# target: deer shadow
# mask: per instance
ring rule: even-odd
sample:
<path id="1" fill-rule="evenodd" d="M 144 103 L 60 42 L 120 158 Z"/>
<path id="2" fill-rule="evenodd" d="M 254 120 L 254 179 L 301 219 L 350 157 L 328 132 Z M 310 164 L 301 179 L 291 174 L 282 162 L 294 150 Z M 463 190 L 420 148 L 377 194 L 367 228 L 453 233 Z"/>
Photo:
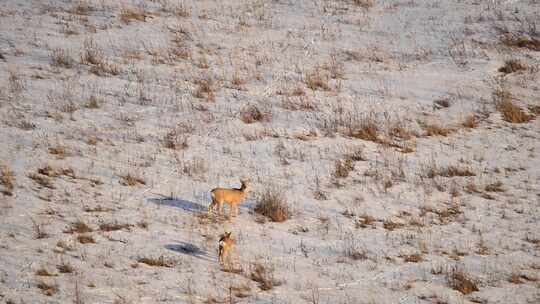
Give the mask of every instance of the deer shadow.
<path id="1" fill-rule="evenodd" d="M 162 206 L 167 206 L 179 208 L 189 212 L 196 213 L 206 210 L 206 206 L 203 206 L 194 202 L 173 197 L 165 197 L 159 198 L 152 198 L 148 199 L 148 201 L 156 204 Z"/>
<path id="2" fill-rule="evenodd" d="M 209 257 L 206 251 L 205 251 L 201 249 L 195 245 L 194 244 L 181 241 L 177 241 L 179 242 L 175 244 L 169 244 L 165 245 L 165 248 L 169 250 L 187 255 L 189 255 L 200 259 L 208 261 L 215 261 Z"/>

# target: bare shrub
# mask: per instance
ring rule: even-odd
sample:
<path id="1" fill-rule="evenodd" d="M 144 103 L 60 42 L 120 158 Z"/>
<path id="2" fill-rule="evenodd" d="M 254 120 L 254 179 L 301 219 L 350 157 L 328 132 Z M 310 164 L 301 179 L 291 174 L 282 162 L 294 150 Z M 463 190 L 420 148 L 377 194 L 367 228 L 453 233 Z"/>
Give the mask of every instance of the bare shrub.
<path id="1" fill-rule="evenodd" d="M 191 12 L 189 7 L 188 7 L 182 2 L 167 0 L 162 0 L 158 2 L 161 4 L 161 9 L 162 11 L 171 13 L 176 16 L 185 18 L 191 16 Z"/>
<path id="2" fill-rule="evenodd" d="M 293 111 L 312 111 L 316 109 L 316 106 L 312 99 L 305 95 L 299 95 L 297 96 L 283 96 L 281 100 L 282 107 L 285 109 Z"/>
<path id="3" fill-rule="evenodd" d="M 15 180 L 13 171 L 7 166 L 1 164 L 0 169 L 0 183 L 3 187 L 1 193 L 5 195 L 9 196 L 13 195 L 14 184 L 14 180 Z"/>
<path id="4" fill-rule="evenodd" d="M 148 257 L 143 257 L 138 259 L 137 262 L 145 264 L 150 266 L 159 267 L 173 267 L 173 263 L 171 261 L 167 261 L 164 257 L 165 256 L 159 256 L 158 258 Z"/>
<path id="5" fill-rule="evenodd" d="M 75 61 L 72 57 L 68 49 L 56 48 L 50 51 L 50 55 L 52 65 L 58 67 L 70 68 L 74 66 Z"/>
<path id="6" fill-rule="evenodd" d="M 177 160 L 179 167 L 180 172 L 184 173 L 193 178 L 203 179 L 205 175 L 208 171 L 208 165 L 205 159 L 200 157 L 195 157 L 190 160 Z"/>
<path id="7" fill-rule="evenodd" d="M 249 124 L 256 122 L 269 121 L 271 117 L 271 113 L 260 109 L 255 105 L 247 105 L 240 110 L 240 118 L 244 123 Z"/>
<path id="8" fill-rule="evenodd" d="M 98 97 L 94 95 L 91 95 L 87 101 L 85 102 L 83 106 L 88 109 L 96 109 L 100 108 L 100 103 L 101 103 Z"/>
<path id="9" fill-rule="evenodd" d="M 514 73 L 515 72 L 527 70 L 527 66 L 521 61 L 517 59 L 509 59 L 511 60 L 506 60 L 503 66 L 498 69 L 498 71 L 503 73 L 506 74 Z"/>
<path id="10" fill-rule="evenodd" d="M 82 64 L 91 65 L 97 65 L 102 64 L 105 60 L 105 56 L 103 51 L 97 44 L 94 39 L 90 38 L 86 38 L 83 43 L 83 49 L 80 56 L 80 60 Z"/>
<path id="11" fill-rule="evenodd" d="M 261 195 L 254 209 L 255 212 L 269 218 L 275 222 L 283 222 L 292 217 L 292 213 L 286 199 L 285 194 L 276 187 L 268 186 Z"/>
<path id="12" fill-rule="evenodd" d="M 251 269 L 250 278 L 255 282 L 259 283 L 259 288 L 265 291 L 270 290 L 277 286 L 281 285 L 281 282 L 280 282 L 274 278 L 274 271 L 273 267 L 267 267 L 260 263 L 256 263 L 251 265 Z"/>

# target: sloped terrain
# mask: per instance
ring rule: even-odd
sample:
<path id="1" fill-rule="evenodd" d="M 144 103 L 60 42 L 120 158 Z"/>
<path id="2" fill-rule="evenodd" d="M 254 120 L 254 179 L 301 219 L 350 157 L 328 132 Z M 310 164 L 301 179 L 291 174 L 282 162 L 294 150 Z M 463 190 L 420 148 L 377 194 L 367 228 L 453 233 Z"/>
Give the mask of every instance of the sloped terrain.
<path id="1" fill-rule="evenodd" d="M 0 301 L 10 303 L 538 303 L 540 296 L 539 112 L 540 8 L 539 1 L 251 0 L 196 1 L 24 0 L 2 2 L 0 13 Z M 239 179 L 250 179 L 252 188 L 235 219 L 207 212 L 213 187 L 239 187 Z M 231 231 L 237 244 L 224 266 L 218 264 L 217 243 L 224 231 Z M 256 205 L 270 201 L 288 210 L 290 218 L 280 223 L 256 212 Z"/>

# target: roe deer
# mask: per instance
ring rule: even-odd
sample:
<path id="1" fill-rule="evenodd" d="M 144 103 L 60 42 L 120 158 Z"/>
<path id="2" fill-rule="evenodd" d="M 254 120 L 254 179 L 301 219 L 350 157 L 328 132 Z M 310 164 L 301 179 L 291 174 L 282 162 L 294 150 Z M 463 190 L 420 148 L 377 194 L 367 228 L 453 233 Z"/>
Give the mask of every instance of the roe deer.
<path id="1" fill-rule="evenodd" d="M 223 264 L 225 257 L 225 256 L 229 257 L 229 252 L 232 248 L 234 245 L 234 241 L 231 236 L 231 232 L 225 232 L 225 234 L 223 234 L 219 240 L 218 254 L 219 258 L 219 264 Z"/>
<path id="2" fill-rule="evenodd" d="M 211 191 L 212 201 L 208 208 L 209 213 L 213 209 L 218 208 L 218 213 L 220 216 L 223 212 L 223 204 L 226 203 L 230 205 L 229 216 L 232 217 L 234 212 L 234 216 L 238 216 L 238 206 L 245 197 L 249 190 L 249 185 L 247 180 L 241 180 L 241 187 L 238 189 L 215 188 Z"/>

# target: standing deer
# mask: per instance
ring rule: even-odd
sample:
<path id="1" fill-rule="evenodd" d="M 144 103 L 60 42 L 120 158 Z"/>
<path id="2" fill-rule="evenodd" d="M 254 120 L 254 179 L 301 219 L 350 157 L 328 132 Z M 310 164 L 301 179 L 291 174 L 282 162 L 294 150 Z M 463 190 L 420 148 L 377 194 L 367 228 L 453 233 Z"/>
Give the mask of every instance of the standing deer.
<path id="1" fill-rule="evenodd" d="M 225 257 L 225 256 L 229 257 L 229 253 L 232 248 L 234 245 L 234 241 L 231 236 L 231 232 L 225 232 L 221 237 L 218 244 L 219 244 L 218 251 L 219 260 L 219 264 L 223 264 Z"/>
<path id="2" fill-rule="evenodd" d="M 238 216 L 238 206 L 245 197 L 249 190 L 249 185 L 247 180 L 241 180 L 241 186 L 239 189 L 215 188 L 211 191 L 212 201 L 208 208 L 209 213 L 213 209 L 218 208 L 218 214 L 221 215 L 223 214 L 223 204 L 225 203 L 229 204 L 229 217 L 233 217 L 233 210 L 234 212 L 234 216 Z"/>

